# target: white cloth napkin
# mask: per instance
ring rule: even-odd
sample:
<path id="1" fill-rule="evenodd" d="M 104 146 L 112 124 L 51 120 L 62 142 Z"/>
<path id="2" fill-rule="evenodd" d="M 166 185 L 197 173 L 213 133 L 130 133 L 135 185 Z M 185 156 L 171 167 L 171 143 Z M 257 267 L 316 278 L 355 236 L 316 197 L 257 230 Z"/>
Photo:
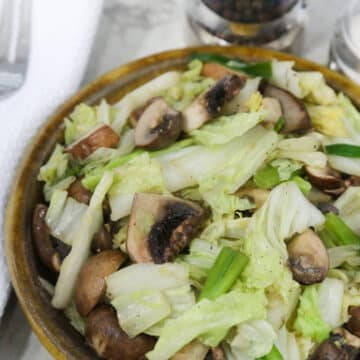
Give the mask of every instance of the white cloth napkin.
<path id="1" fill-rule="evenodd" d="M 0 318 L 3 312 L 8 296 L 10 288 L 4 253 L 4 241 L 3 228 L 4 212 L 15 171 L 22 153 L 25 147 L 48 116 L 78 88 L 82 79 L 92 45 L 102 7 L 102 0 L 33 0 L 31 44 L 31 53 L 27 77 L 24 86 L 13 96 L 0 102 L 0 171 L 1 175 L 0 204 Z"/>

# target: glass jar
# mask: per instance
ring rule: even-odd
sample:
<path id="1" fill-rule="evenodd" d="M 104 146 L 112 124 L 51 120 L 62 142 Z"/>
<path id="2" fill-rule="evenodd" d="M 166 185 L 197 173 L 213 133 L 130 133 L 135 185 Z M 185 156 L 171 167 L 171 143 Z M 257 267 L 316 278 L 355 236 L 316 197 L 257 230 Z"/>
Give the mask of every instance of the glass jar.
<path id="1" fill-rule="evenodd" d="M 187 13 L 190 23 L 195 32 L 203 42 L 211 44 L 237 44 L 263 46 L 274 48 L 280 50 L 285 49 L 291 46 L 301 31 L 305 18 L 305 3 L 301 0 L 188 0 Z"/>
<path id="2" fill-rule="evenodd" d="M 334 35 L 331 42 L 330 51 L 330 61 L 329 65 L 331 69 L 340 71 L 356 82 L 360 83 L 360 2 L 357 0 L 352 0 L 347 4 L 348 6 L 343 15 L 338 20 L 335 27 Z"/>

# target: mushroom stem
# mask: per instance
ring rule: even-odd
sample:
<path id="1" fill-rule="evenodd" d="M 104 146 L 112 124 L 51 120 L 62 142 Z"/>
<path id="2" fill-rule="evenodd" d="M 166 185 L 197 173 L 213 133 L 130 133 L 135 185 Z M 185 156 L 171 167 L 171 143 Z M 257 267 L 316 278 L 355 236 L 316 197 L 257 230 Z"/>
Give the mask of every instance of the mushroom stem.
<path id="1" fill-rule="evenodd" d="M 40 258 L 41 262 L 51 270 L 55 272 L 60 272 L 61 260 L 60 254 L 54 249 L 50 237 L 50 233 L 46 223 L 45 218 L 47 211 L 47 206 L 43 204 L 37 204 L 34 211 L 33 216 L 33 225 L 32 223 L 33 238 L 35 246 L 36 251 Z"/>

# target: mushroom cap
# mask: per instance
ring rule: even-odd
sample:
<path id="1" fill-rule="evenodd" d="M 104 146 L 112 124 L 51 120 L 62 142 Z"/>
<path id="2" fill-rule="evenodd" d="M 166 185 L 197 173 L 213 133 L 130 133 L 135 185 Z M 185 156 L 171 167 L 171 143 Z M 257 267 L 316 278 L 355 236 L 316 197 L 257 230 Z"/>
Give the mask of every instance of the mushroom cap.
<path id="1" fill-rule="evenodd" d="M 344 184 L 343 180 L 340 173 L 328 167 L 324 168 L 318 168 L 310 166 L 305 166 L 305 170 L 311 184 L 317 188 L 321 190 L 329 190 L 341 188 Z"/>
<path id="2" fill-rule="evenodd" d="M 171 260 L 189 243 L 201 224 L 204 214 L 203 209 L 198 205 L 192 202 L 183 200 L 176 197 L 142 193 L 135 195 L 129 222 L 127 240 L 127 250 L 132 260 L 136 262 L 148 262 L 163 263 Z"/>
<path id="3" fill-rule="evenodd" d="M 323 243 L 316 233 L 310 229 L 309 229 L 294 237 L 288 245 L 288 252 L 289 256 L 288 263 L 293 275 L 294 279 L 300 283 L 309 285 L 323 281 L 328 273 L 329 265 L 329 260 L 327 251 Z"/>
<path id="4" fill-rule="evenodd" d="M 82 267 L 77 279 L 75 294 L 75 301 L 77 309 L 81 316 L 86 316 L 92 310 L 105 294 L 106 290 L 106 286 L 105 277 L 111 274 L 117 270 L 125 260 L 126 258 L 124 254 L 118 250 L 105 250 L 96 255 L 89 258 Z"/>
<path id="5" fill-rule="evenodd" d="M 92 241 L 91 245 L 91 249 L 94 253 L 98 253 L 103 251 L 112 249 L 112 244 L 113 246 L 112 240 L 112 236 L 106 225 L 103 225 L 100 230 L 96 233 Z"/>
<path id="6" fill-rule="evenodd" d="M 129 116 L 129 118 L 128 120 L 130 124 L 133 128 L 135 128 L 137 124 L 139 119 L 148 106 L 152 104 L 155 100 L 159 99 L 161 97 L 153 97 L 147 101 L 142 105 L 134 109 Z"/>
<path id="7" fill-rule="evenodd" d="M 263 87 L 263 92 L 264 96 L 277 99 L 280 103 L 281 108 L 283 116 L 285 120 L 285 124 L 281 131 L 281 133 L 287 134 L 295 132 L 302 132 L 311 128 L 311 121 L 307 111 L 303 103 L 288 91 L 270 84 L 266 83 Z"/>
<path id="8" fill-rule="evenodd" d="M 223 106 L 235 96 L 237 95 L 246 82 L 246 78 L 235 74 L 231 74 L 225 76 L 207 91 L 195 99 L 183 112 L 183 122 L 184 130 L 188 132 L 197 129 L 205 123 L 219 114 Z"/>
<path id="9" fill-rule="evenodd" d="M 182 129 L 182 116 L 180 112 L 176 111 L 169 106 L 163 98 L 159 97 L 154 99 L 143 111 L 137 122 L 135 130 L 135 143 L 137 146 L 152 150 L 160 149 L 169 145 L 177 139 Z"/>
<path id="10" fill-rule="evenodd" d="M 88 205 L 90 202 L 90 198 L 91 200 L 92 193 L 88 190 L 82 185 L 81 179 L 76 179 L 69 187 L 67 191 L 68 191 L 68 195 L 73 198 L 77 201 L 84 204 Z"/>
<path id="11" fill-rule="evenodd" d="M 88 134 L 66 148 L 64 151 L 70 153 L 75 157 L 80 159 L 84 159 L 100 147 L 104 147 L 108 148 L 115 147 L 119 143 L 120 139 L 119 135 L 109 126 L 104 124 L 96 128 Z"/>
<path id="12" fill-rule="evenodd" d="M 59 272 L 61 265 L 61 258 L 59 253 L 55 250 L 51 241 L 50 234 L 49 230 L 46 223 L 45 218 L 47 211 L 47 206 L 43 204 L 37 204 L 33 213 L 32 226 L 33 239 L 36 251 L 41 261 L 46 267 L 55 272 Z"/>
<path id="13" fill-rule="evenodd" d="M 267 199 L 270 194 L 270 191 L 268 190 L 257 188 L 246 187 L 239 189 L 236 193 L 237 196 L 243 197 L 247 197 L 251 201 L 254 203 L 256 208 L 260 208 L 264 203 Z"/>
<path id="14" fill-rule="evenodd" d="M 351 332 L 353 334 L 358 337 L 360 337 L 360 306 L 351 306 L 349 310 L 350 319 L 348 321 L 345 325 L 345 328 Z"/>
<path id="15" fill-rule="evenodd" d="M 335 342 L 330 340 L 326 340 L 317 347 L 314 353 L 311 357 L 310 360 L 347 360 L 344 353 L 343 349 L 337 344 Z"/>
<path id="16" fill-rule="evenodd" d="M 91 311 L 91 312 L 87 318 L 85 329 L 85 336 L 87 341 L 92 348 L 94 348 L 98 355 L 106 359 L 113 360 L 137 360 L 142 359 L 145 354 L 153 349 L 155 342 L 155 338 L 145 335 L 139 335 L 133 338 L 129 338 L 125 332 L 121 329 L 114 309 L 108 305 L 101 305 Z"/>

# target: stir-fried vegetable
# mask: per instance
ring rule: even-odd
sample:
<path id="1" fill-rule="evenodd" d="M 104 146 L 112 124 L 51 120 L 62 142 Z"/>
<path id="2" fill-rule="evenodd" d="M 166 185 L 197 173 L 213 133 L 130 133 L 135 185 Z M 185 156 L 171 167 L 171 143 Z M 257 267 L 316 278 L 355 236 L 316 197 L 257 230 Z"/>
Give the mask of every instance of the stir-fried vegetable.
<path id="1" fill-rule="evenodd" d="M 36 205 L 32 221 L 34 246 L 40 260 L 57 278 L 52 301 L 54 307 L 63 311 L 73 326 L 100 357 L 157 360 L 203 360 L 209 356 L 225 360 L 324 360 L 330 350 L 334 359 L 360 355 L 360 113 L 350 100 L 327 85 L 322 74 L 314 71 L 296 71 L 292 61 L 270 61 L 251 63 L 213 53 L 195 53 L 184 71 L 169 71 L 139 86 L 116 103 L 79 104 L 65 120 L 64 139 L 56 145 L 37 177 L 43 184 L 44 202 Z"/>

